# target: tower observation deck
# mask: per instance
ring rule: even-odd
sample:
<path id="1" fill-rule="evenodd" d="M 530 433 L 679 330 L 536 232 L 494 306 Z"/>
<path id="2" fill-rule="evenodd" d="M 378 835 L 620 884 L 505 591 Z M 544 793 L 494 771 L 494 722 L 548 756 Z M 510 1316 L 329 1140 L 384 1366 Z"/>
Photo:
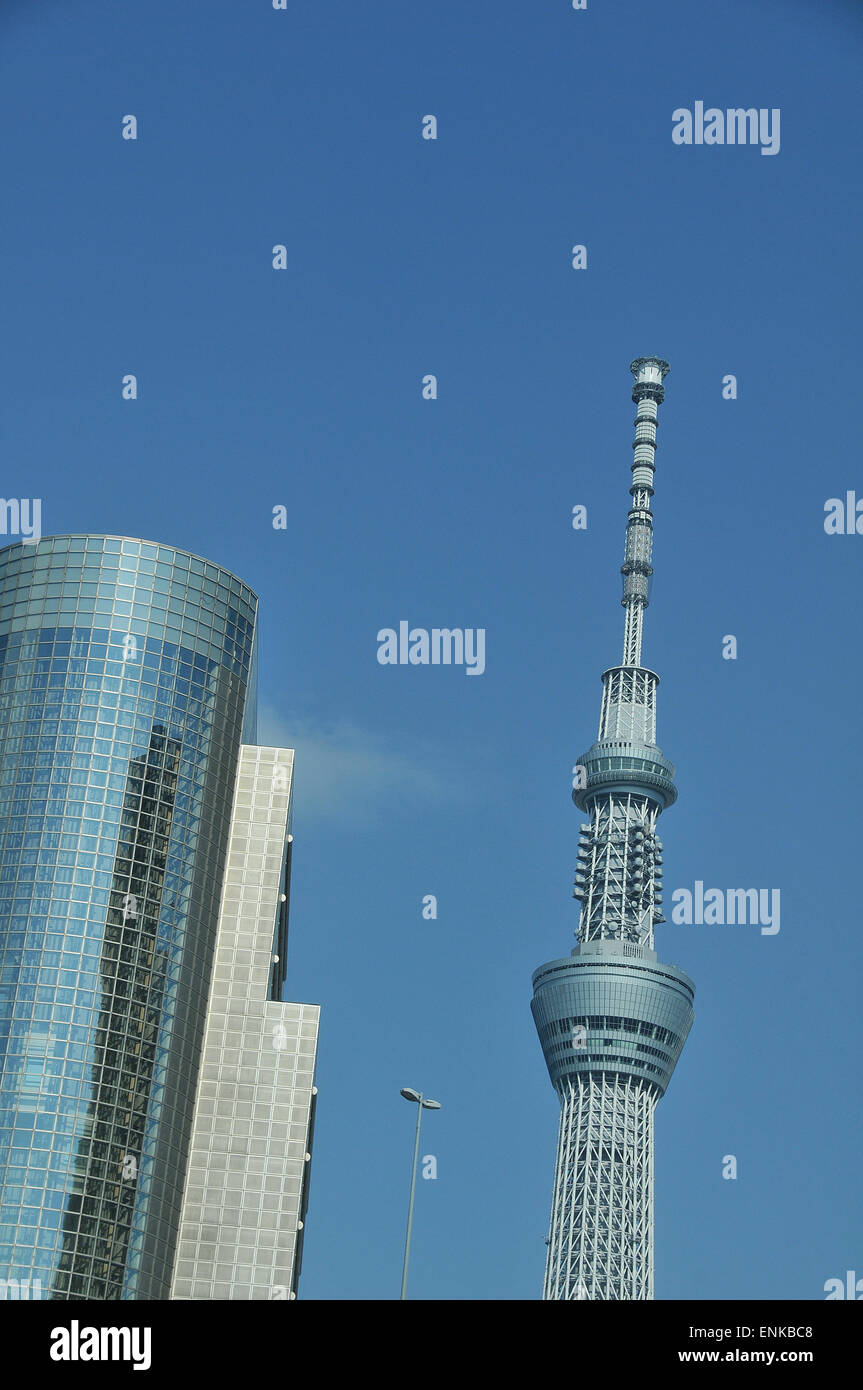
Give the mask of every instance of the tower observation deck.
<path id="1" fill-rule="evenodd" d="M 574 896 L 582 901 L 576 946 L 570 956 L 544 964 L 534 973 L 532 1010 L 549 1073 L 561 1107 L 543 1299 L 645 1300 L 653 1297 L 654 1108 L 667 1087 L 693 1021 L 694 983 L 676 966 L 660 963 L 654 948 L 654 925 L 665 920 L 662 914 L 662 844 L 657 832 L 658 815 L 676 800 L 673 766 L 656 744 L 656 701 L 659 676 L 641 664 L 643 617 L 649 601 L 657 417 L 669 364 L 657 357 L 641 357 L 631 363 L 637 412 L 623 572 L 624 639 L 621 664 L 605 670 L 597 740 L 577 761 L 582 772 L 572 798 L 586 818 L 581 827 Z"/>

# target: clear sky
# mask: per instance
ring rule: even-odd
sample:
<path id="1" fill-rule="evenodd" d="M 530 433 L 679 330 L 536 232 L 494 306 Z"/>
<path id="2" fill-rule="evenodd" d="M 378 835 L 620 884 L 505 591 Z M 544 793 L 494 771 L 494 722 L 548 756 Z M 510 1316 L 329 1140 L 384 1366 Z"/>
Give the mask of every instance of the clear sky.
<path id="1" fill-rule="evenodd" d="M 438 1178 L 419 1182 L 410 1291 L 415 1298 L 537 1299 L 541 1286 L 558 1114 L 529 1011 L 532 970 L 571 949 L 578 911 L 570 896 L 581 813 L 570 803 L 571 767 L 596 736 L 603 669 L 621 659 L 620 577 L 633 435 L 629 359 L 654 352 L 670 360 L 657 452 L 654 565 L 643 660 L 660 673 L 659 743 L 676 764 L 680 800 L 662 819 L 666 887 L 779 888 L 782 928 L 664 925 L 656 948 L 695 978 L 697 1019 L 656 1123 L 656 1297 L 823 1299 L 825 1280 L 863 1269 L 860 1214 L 861 535 L 825 535 L 824 502 L 863 488 L 859 438 L 860 316 L 859 82 L 863 5 L 797 0 L 593 0 L 579 13 L 565 0 L 374 1 L 152 0 L 2 0 L 0 27 L 3 327 L 0 336 L 3 494 L 43 499 L 43 533 L 113 532 L 178 544 L 234 570 L 260 594 L 260 739 L 297 747 L 289 998 L 322 1003 L 318 1118 L 301 1297 L 397 1298 L 415 1113 L 398 1094 L 408 1084 L 443 1102 L 424 1122 L 422 1152 L 437 1157 Z M 485 628 L 487 670 L 378 664 L 376 633 L 405 619 L 414 627 Z M 672 112 L 696 104 L 781 110 L 781 150 L 672 143 Z M 588 507 L 587 530 L 571 529 L 574 505 Z M 572 269 L 572 245 L 587 246 L 587 269 Z M 138 377 L 138 400 L 120 398 L 128 373 Z M 422 919 L 425 894 L 438 896 L 437 920 Z M 438 119 L 437 141 L 420 138 L 427 114 Z M 287 270 L 272 269 L 274 245 L 287 246 Z M 737 636 L 738 659 L 722 659 L 724 636 Z M 427 373 L 438 378 L 437 400 L 420 395 Z M 737 400 L 722 399 L 725 375 L 737 376 Z M 120 135 L 128 114 L 138 118 L 137 141 Z M 737 1180 L 721 1178 L 727 1154 L 737 1157 Z"/>

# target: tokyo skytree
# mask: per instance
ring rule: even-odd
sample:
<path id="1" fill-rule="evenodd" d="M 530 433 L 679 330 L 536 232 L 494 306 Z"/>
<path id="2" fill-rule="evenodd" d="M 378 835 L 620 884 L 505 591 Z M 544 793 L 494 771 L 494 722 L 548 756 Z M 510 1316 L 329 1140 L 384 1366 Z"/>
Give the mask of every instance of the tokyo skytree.
<path id="1" fill-rule="evenodd" d="M 669 364 L 657 357 L 641 357 L 631 363 L 637 412 L 623 573 L 624 638 L 621 664 L 605 670 L 597 741 L 578 760 L 572 800 L 587 818 L 581 826 L 574 894 L 581 902 L 578 942 L 570 956 L 547 963 L 534 972 L 532 1010 L 550 1077 L 561 1107 L 543 1298 L 549 1300 L 648 1300 L 653 1298 L 654 1110 L 667 1087 L 693 1021 L 694 984 L 680 968 L 660 962 L 654 949 L 654 924 L 665 920 L 662 914 L 662 844 L 657 833 L 658 815 L 675 801 L 674 768 L 656 744 L 657 674 L 641 664 L 642 630 L 651 573 L 653 488 L 657 417 Z"/>

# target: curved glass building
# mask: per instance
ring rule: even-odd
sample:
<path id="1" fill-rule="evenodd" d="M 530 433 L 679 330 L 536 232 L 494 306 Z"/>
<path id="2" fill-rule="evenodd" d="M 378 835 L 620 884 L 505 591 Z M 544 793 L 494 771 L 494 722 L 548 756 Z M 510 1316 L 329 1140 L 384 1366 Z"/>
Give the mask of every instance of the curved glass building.
<path id="1" fill-rule="evenodd" d="M 54 1299 L 169 1298 L 200 1081 L 201 1059 L 241 746 L 254 740 L 256 594 L 228 571 L 179 549 L 126 538 L 70 535 L 11 545 L 0 552 L 0 1278 Z"/>

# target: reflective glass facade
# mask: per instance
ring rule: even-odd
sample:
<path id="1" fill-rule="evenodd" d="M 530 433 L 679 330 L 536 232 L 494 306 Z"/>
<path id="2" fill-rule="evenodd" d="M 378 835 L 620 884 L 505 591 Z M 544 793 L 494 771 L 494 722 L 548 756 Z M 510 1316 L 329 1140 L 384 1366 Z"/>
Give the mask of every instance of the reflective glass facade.
<path id="1" fill-rule="evenodd" d="M 43 1297 L 67 1299 L 165 1298 L 169 1295 L 240 742 L 254 738 L 255 595 L 228 571 L 174 548 L 124 538 L 64 536 L 0 550 L 0 1278 L 40 1280 Z"/>

